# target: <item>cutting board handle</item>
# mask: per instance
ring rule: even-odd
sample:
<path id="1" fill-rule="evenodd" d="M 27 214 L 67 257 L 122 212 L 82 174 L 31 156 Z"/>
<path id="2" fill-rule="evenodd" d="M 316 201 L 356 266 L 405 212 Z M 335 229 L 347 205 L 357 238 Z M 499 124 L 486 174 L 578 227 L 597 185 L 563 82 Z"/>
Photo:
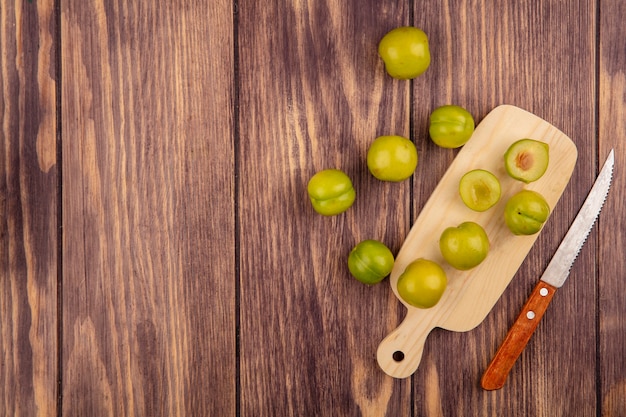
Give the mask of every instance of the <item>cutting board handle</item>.
<path id="1" fill-rule="evenodd" d="M 427 336 L 435 326 L 432 325 L 432 317 L 418 309 L 410 309 L 402 323 L 384 339 L 380 342 L 377 352 L 377 358 L 379 365 L 384 372 L 389 375 L 396 378 L 406 378 L 412 375 L 417 369 L 421 360 Z"/>

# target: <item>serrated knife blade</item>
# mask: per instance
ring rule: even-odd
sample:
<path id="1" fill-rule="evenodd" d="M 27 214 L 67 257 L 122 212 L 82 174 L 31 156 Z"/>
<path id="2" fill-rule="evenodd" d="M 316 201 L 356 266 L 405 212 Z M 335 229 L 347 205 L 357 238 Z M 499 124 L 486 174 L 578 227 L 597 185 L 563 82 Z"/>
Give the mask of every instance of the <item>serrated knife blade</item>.
<path id="1" fill-rule="evenodd" d="M 611 183 L 614 164 L 614 151 L 611 150 L 591 190 L 571 226 L 552 259 L 546 268 L 542 276 L 541 280 L 557 288 L 561 287 L 568 277 L 570 269 L 584 244 L 603 206 L 609 191 Z"/>
<path id="2" fill-rule="evenodd" d="M 504 384 L 509 373 L 517 359 L 525 347 L 540 321 L 557 289 L 561 287 L 568 277 L 571 268 L 577 256 L 585 242 L 604 204 L 610 188 L 614 164 L 614 150 L 611 150 L 595 182 L 584 203 L 539 281 L 524 305 L 520 313 L 484 374 L 481 383 L 482 387 L 487 390 L 500 389 Z"/>

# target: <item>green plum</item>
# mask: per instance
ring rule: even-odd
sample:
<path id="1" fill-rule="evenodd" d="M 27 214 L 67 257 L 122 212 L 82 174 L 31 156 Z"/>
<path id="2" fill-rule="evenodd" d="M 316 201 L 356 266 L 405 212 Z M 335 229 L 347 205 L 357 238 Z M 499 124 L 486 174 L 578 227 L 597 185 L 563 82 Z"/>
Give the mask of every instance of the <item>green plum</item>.
<path id="1" fill-rule="evenodd" d="M 445 229 L 440 237 L 439 244 L 441 253 L 445 260 L 454 268 L 460 270 L 468 270 L 480 264 L 487 257 L 490 247 L 489 239 L 482 226 L 474 222 L 469 221 L 462 223 L 456 227 L 450 227 Z"/>
<path id="2" fill-rule="evenodd" d="M 327 169 L 318 172 L 310 179 L 307 188 L 310 199 L 314 209 L 317 213 L 327 216 L 336 215 L 346 211 L 354 203 L 356 195 L 352 182 L 346 173 L 337 169 Z"/>
<path id="3" fill-rule="evenodd" d="M 429 120 L 429 134 L 433 142 L 437 145 L 444 148 L 459 148 L 469 141 L 475 129 L 475 123 L 471 114 L 465 109 L 456 105 L 446 105 L 436 108 L 431 114 Z"/>
<path id="4" fill-rule="evenodd" d="M 359 281 L 365 284 L 370 285 L 377 284 L 390 274 L 394 264 L 394 257 L 390 249 L 380 241 L 370 239 L 362 241 L 355 246 L 351 251 L 348 258 L 348 268 L 352 275 Z"/>
<path id="5" fill-rule="evenodd" d="M 546 200 L 540 193 L 530 190 L 522 190 L 511 197 L 506 204 L 504 214 L 505 223 L 512 233 L 516 235 L 532 235 L 539 232 L 550 214 L 550 208 Z"/>
<path id="6" fill-rule="evenodd" d="M 417 150 L 413 142 L 404 137 L 395 135 L 377 137 L 370 146 L 367 153 L 367 166 L 372 175 L 378 179 L 383 181 L 400 182 L 410 177 L 414 172 L 418 163 L 418 155 Z"/>
<path id="7" fill-rule="evenodd" d="M 403 300 L 410 305 L 418 308 L 425 309 L 435 306 L 440 300 L 447 286 L 447 277 L 445 272 L 438 263 L 424 258 L 419 258 L 409 264 L 398 278 L 397 285 L 397 289 L 398 293 Z"/>
<path id="8" fill-rule="evenodd" d="M 464 204 L 469 208 L 475 211 L 482 212 L 487 210 L 495 205 L 499 201 L 501 194 L 501 187 L 498 178 L 489 171 L 481 169 L 476 169 L 466 173 L 461 179 L 459 183 L 459 193 Z"/>
<path id="9" fill-rule="evenodd" d="M 528 183 L 535 181 L 542 177 L 548 168 L 549 160 L 549 145 L 544 142 L 532 139 L 525 138 L 514 142 L 507 150 L 504 155 L 505 168 L 508 174 L 514 179 Z"/>
<path id="10" fill-rule="evenodd" d="M 430 53 L 429 49 L 428 38 L 424 31 L 415 27 L 409 26 L 404 26 L 393 29 L 384 36 L 379 43 L 378 48 L 378 52 L 384 63 L 387 72 L 391 77 L 399 79 L 413 79 L 425 72 L 430 64 Z"/>

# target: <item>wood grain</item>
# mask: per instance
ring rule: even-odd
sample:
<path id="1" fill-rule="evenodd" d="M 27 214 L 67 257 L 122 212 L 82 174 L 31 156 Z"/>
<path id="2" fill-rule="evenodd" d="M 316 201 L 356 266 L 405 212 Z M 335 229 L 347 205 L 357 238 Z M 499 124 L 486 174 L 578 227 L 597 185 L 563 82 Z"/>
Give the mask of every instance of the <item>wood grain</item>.
<path id="1" fill-rule="evenodd" d="M 52 2 L 33 4 L 23 1 L 4 2 L 0 8 L 0 111 L 1 115 L 0 184 L 0 416 L 55 416 L 57 408 L 57 264 L 57 189 L 58 175 L 56 149 L 56 20 Z"/>
<path id="2" fill-rule="evenodd" d="M 387 284 L 368 288 L 350 277 L 346 263 L 349 250 L 360 241 L 369 238 L 381 240 L 395 252 L 409 227 L 410 181 L 397 184 L 382 183 L 369 174 L 365 161 L 366 148 L 376 136 L 384 134 L 409 135 L 409 83 L 389 79 L 376 52 L 377 43 L 386 31 L 409 21 L 405 3 L 397 2 L 289 1 L 266 2 L 248 1 L 239 2 L 240 112 L 241 138 L 240 142 L 241 294 L 241 416 L 277 415 L 410 416 L 409 381 L 394 381 L 379 370 L 375 358 L 377 342 L 398 322 L 400 310 Z M 357 194 L 355 205 L 345 214 L 329 218 L 314 213 L 306 192 L 307 181 L 318 169 L 341 168 L 352 178 Z"/>
<path id="3" fill-rule="evenodd" d="M 598 273 L 598 353 L 600 361 L 598 371 L 600 383 L 598 401 L 598 407 L 603 417 L 614 417 L 626 415 L 626 319 L 626 303 L 624 303 L 624 279 L 626 275 L 626 267 L 623 261 L 626 242 L 626 220 L 624 216 L 624 201 L 626 201 L 626 145 L 624 139 L 626 135 L 626 61 L 624 40 L 626 36 L 626 29 L 622 23 L 626 12 L 626 3 L 619 1 L 604 1 L 600 3 L 599 84 L 598 104 L 599 113 L 599 145 L 598 164 L 602 161 L 611 149 L 615 149 L 616 161 L 612 188 L 600 218 L 597 233 L 600 237 L 598 254 L 599 258 Z"/>
<path id="4" fill-rule="evenodd" d="M 162 3 L 85 1 L 62 1 L 63 205 L 63 298 L 62 411 L 64 416 L 121 416 L 234 415 L 236 404 L 234 241 L 233 54 L 232 7 L 231 1 Z"/>
<path id="5" fill-rule="evenodd" d="M 413 95 L 416 99 L 412 107 L 414 134 L 423 148 L 423 161 L 433 161 L 418 168 L 414 197 L 416 216 L 455 155 L 454 151 L 438 149 L 427 138 L 428 113 L 441 104 L 456 104 L 466 107 L 479 122 L 497 104 L 513 104 L 532 112 L 560 129 L 577 144 L 579 158 L 570 183 L 538 240 L 500 300 L 480 326 L 471 332 L 458 334 L 437 329 L 429 336 L 420 368 L 414 377 L 415 415 L 524 415 L 543 416 L 566 415 L 593 415 L 595 407 L 595 306 L 593 277 L 595 273 L 594 235 L 580 256 L 568 283 L 558 293 L 535 334 L 519 360 L 504 389 L 496 392 L 486 392 L 479 388 L 480 378 L 538 279 L 579 208 L 593 180 L 595 163 L 595 115 L 592 103 L 595 99 L 595 79 L 589 75 L 594 72 L 595 10 L 593 3 L 548 1 L 539 3 L 509 3 L 497 6 L 492 2 L 447 1 L 415 3 L 414 24 L 423 28 L 435 46 L 429 74 L 414 82 Z"/>

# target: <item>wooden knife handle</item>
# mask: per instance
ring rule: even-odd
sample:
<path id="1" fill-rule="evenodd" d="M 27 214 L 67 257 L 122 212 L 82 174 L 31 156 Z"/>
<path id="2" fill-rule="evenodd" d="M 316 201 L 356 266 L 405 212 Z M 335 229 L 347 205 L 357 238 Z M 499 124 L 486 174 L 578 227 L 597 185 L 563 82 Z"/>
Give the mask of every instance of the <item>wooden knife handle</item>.
<path id="1" fill-rule="evenodd" d="M 481 381 L 482 387 L 486 390 L 494 390 L 502 388 L 509 373 L 517 359 L 524 349 L 533 333 L 537 327 L 541 318 L 545 312 L 557 288 L 540 280 L 532 292 L 519 315 L 509 331 L 505 339 L 485 372 Z"/>

